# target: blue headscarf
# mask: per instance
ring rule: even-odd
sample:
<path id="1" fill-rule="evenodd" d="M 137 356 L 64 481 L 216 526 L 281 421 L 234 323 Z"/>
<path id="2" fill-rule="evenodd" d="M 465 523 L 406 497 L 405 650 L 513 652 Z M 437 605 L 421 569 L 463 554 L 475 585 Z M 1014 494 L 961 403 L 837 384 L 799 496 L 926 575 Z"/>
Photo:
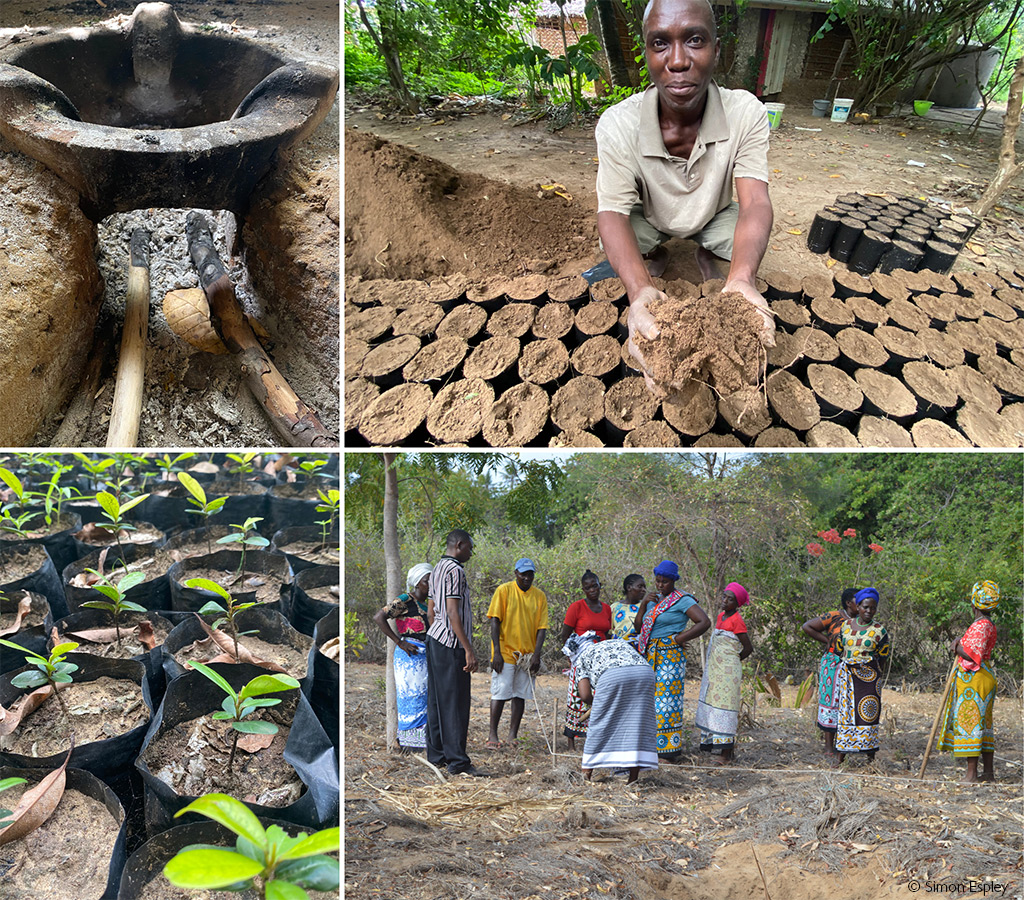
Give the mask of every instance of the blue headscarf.
<path id="1" fill-rule="evenodd" d="M 878 603 L 880 599 L 878 591 L 872 587 L 867 587 L 857 592 L 854 598 L 858 608 L 865 599 L 873 598 Z"/>
<path id="2" fill-rule="evenodd" d="M 679 576 L 678 566 L 673 562 L 669 560 L 663 560 L 653 571 L 654 576 L 660 576 L 669 578 L 673 580 L 678 580 Z"/>

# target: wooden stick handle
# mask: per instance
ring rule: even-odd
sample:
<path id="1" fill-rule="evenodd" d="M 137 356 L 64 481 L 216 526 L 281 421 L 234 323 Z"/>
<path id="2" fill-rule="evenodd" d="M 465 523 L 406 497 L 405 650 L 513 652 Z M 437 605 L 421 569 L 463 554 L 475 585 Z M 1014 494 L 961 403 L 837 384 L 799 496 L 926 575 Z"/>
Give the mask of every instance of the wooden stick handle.
<path id="1" fill-rule="evenodd" d="M 924 773 L 931 751 L 938 728 L 946 705 L 946 701 L 950 691 L 957 672 L 958 663 L 955 659 L 948 677 L 936 717 L 935 717 L 922 763 L 918 775 L 918 779 L 923 778 Z"/>
<path id="2" fill-rule="evenodd" d="M 201 284 L 209 302 L 211 322 L 227 348 L 235 357 L 246 383 L 253 395 L 263 406 L 274 428 L 289 446 L 327 447 L 338 445 L 337 436 L 330 433 L 320 420 L 316 412 L 298 397 L 267 355 L 250 326 L 235 296 L 232 282 L 214 247 L 209 223 L 203 215 L 192 211 L 187 218 L 186 229 L 190 255 L 199 275 Z"/>
<path id="3" fill-rule="evenodd" d="M 106 448 L 136 447 L 140 424 L 144 383 L 146 347 L 149 312 L 149 233 L 141 229 L 134 229 L 131 240 L 130 260 L 122 339 L 112 409 L 106 444 Z"/>

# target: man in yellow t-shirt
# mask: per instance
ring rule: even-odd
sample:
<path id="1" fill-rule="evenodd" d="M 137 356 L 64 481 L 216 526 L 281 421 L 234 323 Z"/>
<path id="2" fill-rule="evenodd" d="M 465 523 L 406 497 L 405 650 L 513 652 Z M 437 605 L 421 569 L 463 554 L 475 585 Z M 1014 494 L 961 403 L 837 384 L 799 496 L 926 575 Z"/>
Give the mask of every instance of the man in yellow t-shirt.
<path id="1" fill-rule="evenodd" d="M 515 579 L 498 587 L 494 593 L 487 614 L 490 620 L 492 641 L 490 731 L 486 746 L 490 749 L 501 748 L 497 730 L 505 703 L 511 699 L 510 742 L 516 743 L 526 700 L 533 698 L 533 679 L 540 669 L 541 651 L 548 625 L 547 599 L 544 593 L 533 585 L 536 568 L 533 560 L 522 558 L 515 563 Z"/>

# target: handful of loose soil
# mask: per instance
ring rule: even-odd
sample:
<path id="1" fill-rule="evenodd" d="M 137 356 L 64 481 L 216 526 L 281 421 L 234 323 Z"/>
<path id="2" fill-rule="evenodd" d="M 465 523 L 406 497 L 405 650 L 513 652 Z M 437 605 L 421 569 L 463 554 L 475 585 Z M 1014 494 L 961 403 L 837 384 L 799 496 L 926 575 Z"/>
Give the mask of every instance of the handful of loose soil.
<path id="1" fill-rule="evenodd" d="M 649 308 L 661 332 L 653 341 L 637 336 L 635 343 L 645 362 L 649 375 L 665 395 L 692 380 L 709 384 L 723 395 L 728 395 L 747 385 L 757 384 L 766 356 L 760 338 L 762 318 L 753 305 L 739 292 L 715 293 L 705 298 L 694 296 L 672 297 L 651 302 Z"/>

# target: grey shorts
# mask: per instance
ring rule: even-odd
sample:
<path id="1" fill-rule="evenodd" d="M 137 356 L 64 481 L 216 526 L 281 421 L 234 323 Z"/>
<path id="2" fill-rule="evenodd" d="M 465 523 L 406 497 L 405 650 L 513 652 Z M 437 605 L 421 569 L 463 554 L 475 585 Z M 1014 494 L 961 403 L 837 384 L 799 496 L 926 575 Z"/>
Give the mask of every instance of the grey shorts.
<path id="1" fill-rule="evenodd" d="M 721 211 L 699 232 L 687 238 L 724 260 L 731 260 L 733 250 L 734 234 L 737 221 L 739 207 L 737 201 L 733 201 Z M 629 221 L 636 235 L 640 251 L 645 255 L 675 236 L 658 230 L 644 217 L 642 204 L 638 203 L 631 210 Z"/>
<path id="2" fill-rule="evenodd" d="M 514 698 L 527 699 L 532 699 L 534 695 L 533 681 L 527 668 L 522 668 L 510 663 L 506 660 L 501 673 L 491 671 L 491 699 L 506 701 Z"/>

